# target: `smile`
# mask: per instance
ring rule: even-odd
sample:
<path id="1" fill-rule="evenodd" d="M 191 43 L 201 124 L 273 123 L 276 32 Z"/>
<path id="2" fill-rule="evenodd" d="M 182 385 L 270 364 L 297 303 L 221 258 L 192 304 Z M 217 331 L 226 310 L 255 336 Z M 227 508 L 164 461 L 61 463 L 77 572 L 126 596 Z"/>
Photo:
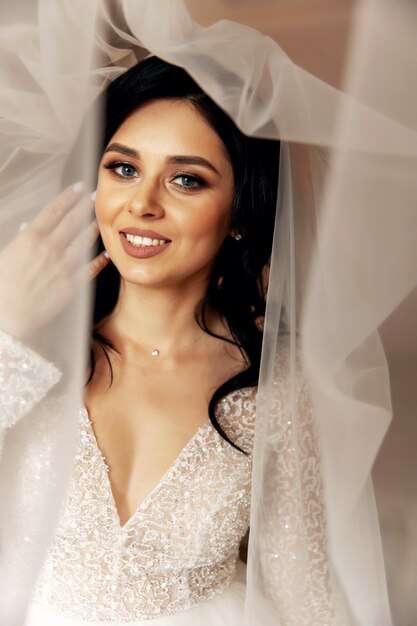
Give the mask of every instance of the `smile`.
<path id="1" fill-rule="evenodd" d="M 147 237 L 143 237 L 126 233 L 125 234 L 126 239 L 133 245 L 140 247 L 152 247 L 150 246 L 156 247 L 167 243 L 167 240 L 161 239 L 154 239 Z"/>
<path id="2" fill-rule="evenodd" d="M 161 239 L 131 234 L 133 233 L 120 232 L 120 238 L 123 249 L 128 255 L 137 259 L 147 259 L 162 253 L 171 245 L 171 240 Z"/>

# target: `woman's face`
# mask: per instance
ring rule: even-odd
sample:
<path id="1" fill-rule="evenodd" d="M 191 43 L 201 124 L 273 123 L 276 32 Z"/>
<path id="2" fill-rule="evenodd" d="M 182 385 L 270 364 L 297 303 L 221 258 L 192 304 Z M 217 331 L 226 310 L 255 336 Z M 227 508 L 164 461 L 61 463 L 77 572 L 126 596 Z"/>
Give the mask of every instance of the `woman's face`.
<path id="1" fill-rule="evenodd" d="M 224 146 L 218 135 L 189 103 L 173 100 L 153 100 L 141 106 L 126 119 L 109 142 L 100 165 L 96 202 L 96 216 L 106 250 L 124 280 L 132 283 L 156 287 L 180 285 L 187 281 L 206 282 L 214 259 L 230 230 L 230 210 L 233 194 L 233 171 Z"/>

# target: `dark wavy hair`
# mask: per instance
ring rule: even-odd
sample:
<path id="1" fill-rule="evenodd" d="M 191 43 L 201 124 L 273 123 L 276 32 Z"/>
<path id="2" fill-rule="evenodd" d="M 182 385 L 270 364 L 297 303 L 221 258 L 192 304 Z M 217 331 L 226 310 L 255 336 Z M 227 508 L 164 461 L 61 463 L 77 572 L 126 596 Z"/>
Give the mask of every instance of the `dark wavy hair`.
<path id="1" fill-rule="evenodd" d="M 103 151 L 123 121 L 143 103 L 157 99 L 176 99 L 190 103 L 218 134 L 226 149 L 232 165 L 234 178 L 234 193 L 231 208 L 231 228 L 242 236 L 238 241 L 230 236 L 226 238 L 214 262 L 206 294 L 195 310 L 195 317 L 201 328 L 210 335 L 235 344 L 240 349 L 246 364 L 245 369 L 225 382 L 214 392 L 208 407 L 209 418 L 217 432 L 234 447 L 239 449 L 229 438 L 216 420 L 215 409 L 220 399 L 234 390 L 258 384 L 263 332 L 262 323 L 265 312 L 265 279 L 263 273 L 268 264 L 271 252 L 275 219 L 279 161 L 279 142 L 249 137 L 243 134 L 229 117 L 197 84 L 183 69 L 155 57 L 149 57 L 131 68 L 111 83 L 104 94 L 104 134 L 102 144 Z M 109 264 L 98 276 L 95 283 L 95 301 L 93 313 L 93 344 L 101 347 L 108 361 L 112 381 L 112 371 L 108 350 L 115 350 L 111 343 L 97 331 L 100 323 L 114 308 L 119 294 L 120 276 L 113 264 Z M 207 310 L 214 310 L 226 321 L 233 340 L 216 334 L 207 325 Z M 94 375 L 95 365 L 94 352 L 91 348 L 91 369 L 88 383 Z M 98 248 L 103 249 L 101 239 Z"/>

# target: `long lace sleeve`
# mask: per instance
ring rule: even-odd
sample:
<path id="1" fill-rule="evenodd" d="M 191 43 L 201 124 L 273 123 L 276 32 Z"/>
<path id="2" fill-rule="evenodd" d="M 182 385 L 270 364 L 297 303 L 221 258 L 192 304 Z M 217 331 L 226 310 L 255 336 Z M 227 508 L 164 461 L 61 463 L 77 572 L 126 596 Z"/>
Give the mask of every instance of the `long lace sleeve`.
<path id="1" fill-rule="evenodd" d="M 262 477 L 262 499 L 257 504 L 252 521 L 256 530 L 252 552 L 259 591 L 271 604 L 272 623 L 288 626 L 337 626 L 347 624 L 344 603 L 333 575 L 328 555 L 325 508 L 323 498 L 318 441 L 312 403 L 308 383 L 302 372 L 299 359 L 290 367 L 290 342 L 280 341 L 278 348 L 272 393 L 266 400 L 261 398 L 258 413 L 261 419 L 260 429 L 264 428 L 264 435 L 260 437 L 261 444 L 255 455 L 261 452 L 267 460 Z M 255 474 L 254 489 L 255 498 L 258 478 Z M 266 408 L 269 415 L 263 414 Z"/>
<path id="2" fill-rule="evenodd" d="M 36 404 L 42 400 L 50 389 L 59 381 L 61 374 L 57 368 L 31 349 L 4 332 L 0 330 L 0 454 L 2 449 L 3 438 L 5 429 L 11 427 L 31 411 Z"/>

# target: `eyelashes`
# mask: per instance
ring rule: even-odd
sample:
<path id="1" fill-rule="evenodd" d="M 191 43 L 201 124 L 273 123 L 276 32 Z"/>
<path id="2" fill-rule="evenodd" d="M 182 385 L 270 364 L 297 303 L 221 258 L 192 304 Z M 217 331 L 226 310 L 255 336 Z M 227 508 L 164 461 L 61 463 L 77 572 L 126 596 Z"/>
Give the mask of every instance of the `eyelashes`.
<path id="1" fill-rule="evenodd" d="M 115 161 L 105 163 L 104 168 L 113 171 L 119 178 L 123 179 L 136 178 L 138 174 L 136 168 L 132 164 L 125 162 Z M 134 176 L 127 174 L 120 173 L 117 171 L 118 169 L 122 170 L 124 169 L 130 170 L 136 173 L 136 176 Z"/>
<path id="2" fill-rule="evenodd" d="M 175 172 L 170 178 L 169 182 L 182 190 L 187 192 L 201 189 L 207 186 L 206 181 L 198 175 L 182 171 L 180 172 Z M 104 168 L 113 172 L 115 176 L 122 180 L 131 180 L 139 177 L 139 174 L 135 166 L 131 163 L 118 161 L 112 161 L 104 164 Z M 180 180 L 183 182 L 175 182 Z"/>
<path id="3" fill-rule="evenodd" d="M 185 173 L 177 173 L 172 180 L 173 181 L 180 179 L 183 179 L 183 183 L 179 185 L 184 189 L 191 190 L 196 189 L 200 189 L 206 186 L 206 184 L 204 180 L 198 176 Z"/>

